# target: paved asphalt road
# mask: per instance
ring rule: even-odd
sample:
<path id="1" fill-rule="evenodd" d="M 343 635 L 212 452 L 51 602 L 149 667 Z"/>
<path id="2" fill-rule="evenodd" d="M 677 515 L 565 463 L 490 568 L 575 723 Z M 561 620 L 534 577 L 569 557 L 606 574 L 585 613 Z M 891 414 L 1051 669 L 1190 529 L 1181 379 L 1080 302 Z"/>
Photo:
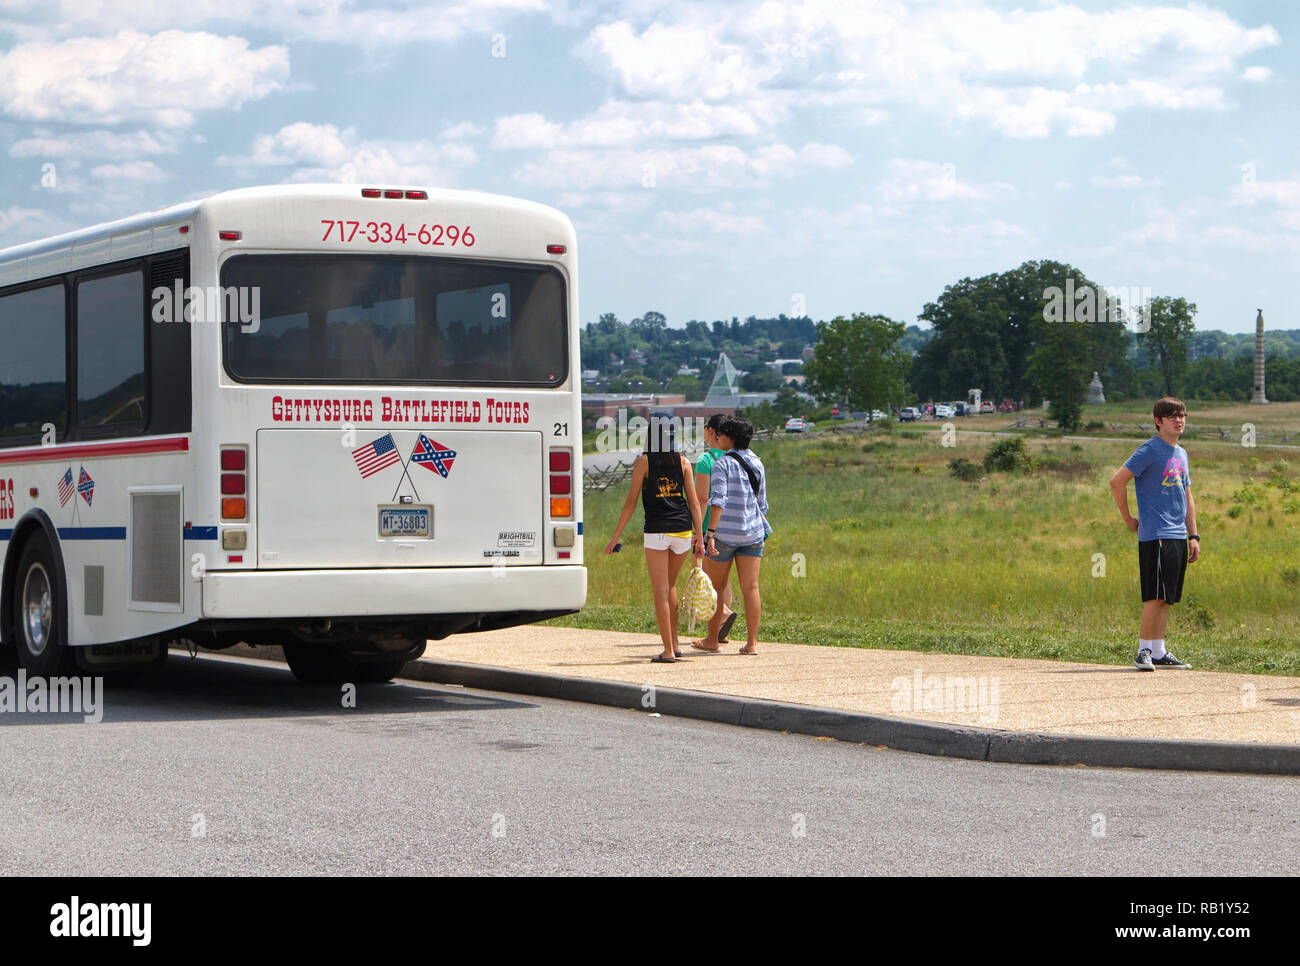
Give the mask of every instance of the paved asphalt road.
<path id="1" fill-rule="evenodd" d="M 942 759 L 629 711 L 428 685 L 361 686 L 355 709 L 342 709 L 337 688 L 298 686 L 283 668 L 204 657 L 197 661 L 175 657 L 135 688 L 109 693 L 104 723 L 95 725 L 31 714 L 0 714 L 0 807 L 7 819 L 0 843 L 0 874 L 80 875 L 538 873 L 649 874 L 699 873 L 894 874 L 1291 874 L 1300 848 L 1300 779 L 1002 765 Z"/>

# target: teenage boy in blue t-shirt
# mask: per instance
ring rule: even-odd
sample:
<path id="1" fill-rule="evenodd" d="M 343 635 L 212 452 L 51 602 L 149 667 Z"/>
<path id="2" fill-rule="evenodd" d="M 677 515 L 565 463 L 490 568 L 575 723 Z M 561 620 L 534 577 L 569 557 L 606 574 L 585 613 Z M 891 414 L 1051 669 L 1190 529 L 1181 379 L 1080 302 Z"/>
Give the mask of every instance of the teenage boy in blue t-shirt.
<path id="1" fill-rule="evenodd" d="M 1156 401 L 1153 413 L 1158 434 L 1142 444 L 1111 478 L 1110 486 L 1117 506 L 1127 526 L 1138 534 L 1141 583 L 1143 604 L 1136 669 L 1150 672 L 1157 667 L 1190 668 L 1165 648 L 1165 632 L 1170 605 L 1179 602 L 1186 566 L 1200 558 L 1200 541 L 1196 529 L 1196 510 L 1190 487 L 1188 454 L 1178 443 L 1186 423 L 1186 408 L 1180 400 L 1166 397 Z M 1137 520 L 1130 515 L 1127 496 L 1128 480 L 1133 479 L 1139 512 Z"/>

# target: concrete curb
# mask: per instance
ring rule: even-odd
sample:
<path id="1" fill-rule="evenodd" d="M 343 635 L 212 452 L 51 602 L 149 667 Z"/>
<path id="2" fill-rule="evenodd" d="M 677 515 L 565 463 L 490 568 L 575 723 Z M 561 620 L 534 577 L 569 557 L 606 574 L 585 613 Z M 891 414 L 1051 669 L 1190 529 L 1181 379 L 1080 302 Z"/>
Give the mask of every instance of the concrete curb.
<path id="1" fill-rule="evenodd" d="M 1289 745 L 1064 735 L 1006 731 L 895 718 L 723 694 L 661 687 L 631 684 L 424 658 L 405 664 L 401 678 L 601 705 L 840 740 L 921 754 L 1014 764 L 1071 765 L 1287 775 L 1300 775 L 1300 745 Z M 280 660 L 280 648 L 237 646 L 222 652 L 271 661 Z"/>
<path id="2" fill-rule="evenodd" d="M 402 677 L 423 681 L 583 702 L 841 740 L 930 755 L 1017 764 L 1076 765 L 1290 775 L 1300 775 L 1300 746 L 1288 745 L 1060 735 L 1014 732 L 902 719 L 721 694 L 654 687 L 652 707 L 643 703 L 650 695 L 650 687 L 487 666 L 423 659 L 406 664 Z"/>

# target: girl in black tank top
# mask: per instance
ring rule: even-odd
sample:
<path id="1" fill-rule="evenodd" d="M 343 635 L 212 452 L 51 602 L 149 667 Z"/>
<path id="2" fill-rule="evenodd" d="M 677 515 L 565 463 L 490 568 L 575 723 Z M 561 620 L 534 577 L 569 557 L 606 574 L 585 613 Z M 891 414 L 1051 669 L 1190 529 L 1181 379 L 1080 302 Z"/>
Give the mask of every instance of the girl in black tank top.
<path id="1" fill-rule="evenodd" d="M 690 531 L 693 525 L 691 511 L 685 495 L 685 475 L 682 468 L 682 455 L 676 452 L 653 452 L 647 454 L 648 464 L 646 477 L 642 484 L 641 495 L 645 518 L 644 533 L 678 533 Z"/>
<path id="2" fill-rule="evenodd" d="M 663 663 L 673 663 L 679 655 L 678 628 L 680 617 L 676 581 L 686 557 L 684 541 L 672 535 L 690 532 L 692 549 L 698 559 L 703 553 L 702 515 L 690 466 L 674 444 L 675 433 L 657 430 L 652 421 L 650 440 L 657 440 L 664 445 L 651 445 L 634 461 L 632 478 L 616 529 L 605 548 L 605 554 L 612 554 L 634 511 L 638 492 L 644 509 L 645 556 L 663 651 L 651 660 Z"/>

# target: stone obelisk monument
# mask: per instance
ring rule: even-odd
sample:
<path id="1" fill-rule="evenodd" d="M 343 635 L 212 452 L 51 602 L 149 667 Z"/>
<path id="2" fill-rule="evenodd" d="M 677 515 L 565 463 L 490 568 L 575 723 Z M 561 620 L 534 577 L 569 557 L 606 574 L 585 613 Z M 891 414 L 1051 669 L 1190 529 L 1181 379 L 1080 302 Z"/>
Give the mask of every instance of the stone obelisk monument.
<path id="1" fill-rule="evenodd" d="M 1255 404 L 1267 404 L 1268 401 L 1265 394 L 1264 326 L 1262 314 L 1262 309 L 1257 309 L 1254 378 L 1254 390 L 1251 402 Z"/>

